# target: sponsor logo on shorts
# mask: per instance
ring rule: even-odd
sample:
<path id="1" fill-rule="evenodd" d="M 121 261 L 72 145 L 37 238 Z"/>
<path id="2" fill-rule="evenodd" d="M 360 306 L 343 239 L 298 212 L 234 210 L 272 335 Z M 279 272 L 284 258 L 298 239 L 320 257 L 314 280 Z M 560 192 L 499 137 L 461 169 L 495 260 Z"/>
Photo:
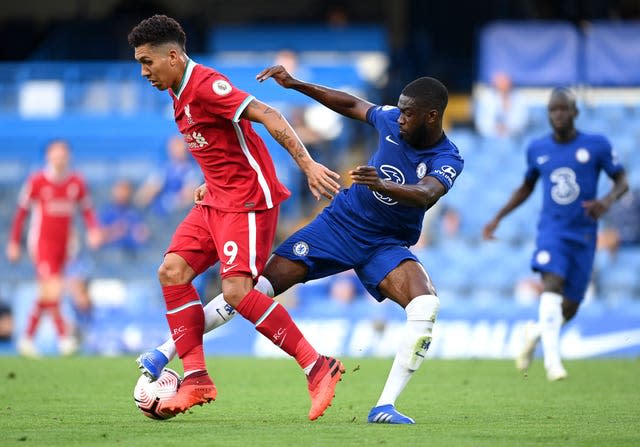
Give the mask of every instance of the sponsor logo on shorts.
<path id="1" fill-rule="evenodd" d="M 545 265 L 549 263 L 551 259 L 551 256 L 549 252 L 545 250 L 542 250 L 537 253 L 536 257 L 536 261 L 538 264 Z"/>
<path id="2" fill-rule="evenodd" d="M 309 251 L 309 247 L 307 243 L 302 241 L 298 241 L 300 242 L 295 243 L 293 247 L 293 252 L 296 256 L 303 257 L 308 255 Z"/>
<path id="3" fill-rule="evenodd" d="M 237 267 L 237 264 L 233 264 L 231 265 L 227 265 L 222 269 L 222 273 L 225 273 Z"/>

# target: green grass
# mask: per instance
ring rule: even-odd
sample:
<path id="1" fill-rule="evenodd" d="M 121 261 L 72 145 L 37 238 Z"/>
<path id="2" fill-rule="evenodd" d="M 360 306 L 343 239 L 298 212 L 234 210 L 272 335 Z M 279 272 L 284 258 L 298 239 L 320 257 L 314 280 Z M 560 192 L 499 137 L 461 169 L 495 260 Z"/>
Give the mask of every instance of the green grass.
<path id="1" fill-rule="evenodd" d="M 333 406 L 316 422 L 307 421 L 308 403 L 305 379 L 293 361 L 240 358 L 209 358 L 208 363 L 219 392 L 216 402 L 167 421 L 155 421 L 145 418 L 134 405 L 131 392 L 138 376 L 132 358 L 82 358 L 30 360 L 0 356 L 0 446 L 305 446 L 533 446 L 640 446 L 640 363 L 636 360 L 598 360 L 565 362 L 571 377 L 565 382 L 547 383 L 539 360 L 527 376 L 517 373 L 509 361 L 456 361 L 428 360 L 415 376 L 397 403 L 399 408 L 416 419 L 415 426 L 370 425 L 365 422 L 368 411 L 376 401 L 391 363 L 390 359 L 346 359 L 347 373 L 339 386 Z"/>

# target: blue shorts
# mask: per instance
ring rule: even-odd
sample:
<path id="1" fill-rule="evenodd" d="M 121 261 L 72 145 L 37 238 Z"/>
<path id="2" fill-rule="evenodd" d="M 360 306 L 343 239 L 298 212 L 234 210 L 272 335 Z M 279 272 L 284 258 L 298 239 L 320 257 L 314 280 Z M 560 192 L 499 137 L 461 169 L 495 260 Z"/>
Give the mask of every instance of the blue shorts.
<path id="1" fill-rule="evenodd" d="M 383 301 L 386 297 L 379 291 L 378 286 L 385 277 L 403 261 L 409 259 L 419 262 L 415 255 L 406 247 L 390 241 L 381 241 L 346 229 L 325 214 L 321 214 L 315 220 L 292 235 L 277 248 L 274 253 L 290 260 L 304 262 L 309 270 L 304 282 L 311 280 L 326 277 L 347 270 L 354 269 L 360 281 L 370 294 L 379 302 Z"/>
<path id="2" fill-rule="evenodd" d="M 564 296 L 568 299 L 578 303 L 582 301 L 591 278 L 595 253 L 595 242 L 582 242 L 556 237 L 550 237 L 545 235 L 545 237 L 538 237 L 537 246 L 531 261 L 531 268 L 535 271 L 547 273 L 552 273 L 564 278 Z"/>

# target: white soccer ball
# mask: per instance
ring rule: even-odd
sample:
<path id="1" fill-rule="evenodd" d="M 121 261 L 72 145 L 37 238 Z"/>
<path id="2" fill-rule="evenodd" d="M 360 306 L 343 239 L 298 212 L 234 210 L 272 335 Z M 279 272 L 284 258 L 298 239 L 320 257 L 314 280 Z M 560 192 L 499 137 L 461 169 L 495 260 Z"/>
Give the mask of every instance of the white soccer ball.
<path id="1" fill-rule="evenodd" d="M 153 419 L 169 419 L 175 415 L 163 414 L 159 408 L 160 402 L 169 398 L 176 394 L 181 382 L 179 374 L 171 369 L 165 368 L 160 375 L 157 380 L 153 381 L 146 375 L 141 375 L 136 384 L 133 395 L 135 403 L 142 413 L 146 416 Z"/>

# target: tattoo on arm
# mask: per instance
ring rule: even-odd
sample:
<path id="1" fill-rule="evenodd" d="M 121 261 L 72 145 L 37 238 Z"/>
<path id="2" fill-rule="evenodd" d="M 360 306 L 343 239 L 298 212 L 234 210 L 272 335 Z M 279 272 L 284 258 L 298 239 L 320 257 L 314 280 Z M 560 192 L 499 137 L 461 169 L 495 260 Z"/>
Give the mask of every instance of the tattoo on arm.
<path id="1" fill-rule="evenodd" d="M 276 113 L 278 117 L 278 118 L 282 119 L 282 114 L 268 106 L 267 105 L 263 113 L 266 115 L 272 113 Z"/>
<path id="2" fill-rule="evenodd" d="M 295 156 L 296 159 L 303 159 L 308 157 L 308 152 L 302 143 L 298 141 L 296 145 L 297 149 Z"/>
<path id="3" fill-rule="evenodd" d="M 274 130 L 274 139 L 282 146 L 288 149 L 287 144 L 287 143 L 291 138 L 287 133 L 287 132 L 286 128 L 282 128 L 284 129 L 278 130 L 279 129 Z"/>

